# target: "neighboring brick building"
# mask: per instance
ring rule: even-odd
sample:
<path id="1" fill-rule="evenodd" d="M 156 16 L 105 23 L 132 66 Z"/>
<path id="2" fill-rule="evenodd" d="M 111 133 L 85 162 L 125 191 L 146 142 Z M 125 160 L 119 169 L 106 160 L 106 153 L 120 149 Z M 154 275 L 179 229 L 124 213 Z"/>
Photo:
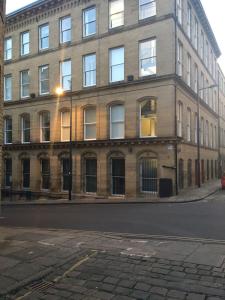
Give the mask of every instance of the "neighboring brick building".
<path id="1" fill-rule="evenodd" d="M 5 0 L 2 0 L 0 3 L 0 129 L 1 127 L 0 134 L 0 170 L 2 170 L 2 144 L 3 140 L 2 137 L 3 129 L 2 131 L 3 125 L 2 121 L 3 97 L 3 54 L 4 37 L 5 19 Z M 1 189 L 2 177 L 2 172 L 0 172 L 0 187 Z M 1 194 L 0 197 L 1 199 Z"/>
<path id="2" fill-rule="evenodd" d="M 5 42 L 5 94 L 4 117 L 5 130 L 4 163 L 4 177 L 3 184 L 5 189 L 11 188 L 13 192 L 28 190 L 37 194 L 62 197 L 68 188 L 70 121 L 70 96 L 72 98 L 73 184 L 73 193 L 79 195 L 95 195 L 99 197 L 117 196 L 136 197 L 150 197 L 158 195 L 160 178 L 172 178 L 174 194 L 184 188 L 193 187 L 198 183 L 197 126 L 197 95 L 199 90 L 200 100 L 200 138 L 201 182 L 215 179 L 224 164 L 224 145 L 220 139 L 225 137 L 225 109 L 218 120 L 218 100 L 221 107 L 225 107 L 224 77 L 217 64 L 220 51 L 201 4 L 199 0 L 151 0 L 147 1 L 129 0 L 40 0 L 22 9 L 8 15 Z M 64 86 L 65 94 L 60 97 L 56 97 L 55 90 L 58 85 Z M 201 89 L 218 83 L 218 73 L 221 77 L 220 94 L 218 88 Z"/>

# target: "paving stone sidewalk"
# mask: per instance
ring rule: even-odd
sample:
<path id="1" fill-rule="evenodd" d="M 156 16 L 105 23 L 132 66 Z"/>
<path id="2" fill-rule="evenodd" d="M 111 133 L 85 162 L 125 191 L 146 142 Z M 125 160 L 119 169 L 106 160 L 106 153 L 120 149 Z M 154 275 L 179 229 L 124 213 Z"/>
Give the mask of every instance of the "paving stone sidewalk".
<path id="1" fill-rule="evenodd" d="M 153 299 L 208 300 L 225 299 L 225 241 L 211 241 L 185 238 L 181 239 L 160 237 L 134 236 L 93 232 L 50 230 L 13 229 L 0 227 L 0 300 L 17 299 L 37 300 L 44 299 L 69 299 L 104 300 L 111 299 L 116 300 Z"/>
<path id="2" fill-rule="evenodd" d="M 19 200 L 15 201 L 14 199 L 7 199 L 2 202 L 3 205 L 25 205 L 29 204 L 38 205 L 50 205 L 69 204 L 67 205 L 76 204 L 88 204 L 92 203 L 97 204 L 114 203 L 112 204 L 125 203 L 180 203 L 197 201 L 202 200 L 216 192 L 221 189 L 221 184 L 219 180 L 208 182 L 203 185 L 199 188 L 186 189 L 179 193 L 179 195 L 171 197 L 161 198 L 150 196 L 147 193 L 144 197 L 136 198 L 131 198 L 127 199 L 122 197 L 107 198 L 109 199 L 99 198 L 85 197 L 82 195 L 76 195 L 75 200 L 69 201 L 66 199 L 56 199 L 52 200 L 43 198 L 38 200 Z"/>

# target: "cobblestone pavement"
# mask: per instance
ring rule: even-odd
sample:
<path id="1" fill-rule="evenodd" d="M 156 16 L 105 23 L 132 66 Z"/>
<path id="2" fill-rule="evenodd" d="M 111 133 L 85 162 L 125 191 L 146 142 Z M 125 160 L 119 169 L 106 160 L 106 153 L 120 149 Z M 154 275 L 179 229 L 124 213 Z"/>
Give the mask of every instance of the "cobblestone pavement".
<path id="1" fill-rule="evenodd" d="M 203 300 L 214 300 L 225 299 L 225 243 L 221 241 L 193 240 L 171 238 L 106 234 L 96 232 L 36 230 L 0 228 L 0 299 L 35 300 L 45 299 L 50 300 L 67 299 L 106 300 L 110 299 L 117 300 L 147 299 L 154 300 L 168 299 Z"/>

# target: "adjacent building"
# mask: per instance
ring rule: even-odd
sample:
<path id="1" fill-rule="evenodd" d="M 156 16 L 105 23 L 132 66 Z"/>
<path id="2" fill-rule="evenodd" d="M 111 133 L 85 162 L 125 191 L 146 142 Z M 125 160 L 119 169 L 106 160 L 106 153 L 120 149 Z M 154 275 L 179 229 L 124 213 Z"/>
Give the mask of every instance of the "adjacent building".
<path id="1" fill-rule="evenodd" d="M 3 129 L 2 131 L 3 125 L 2 119 L 3 113 L 2 109 L 3 107 L 3 100 L 2 102 L 3 96 L 3 63 L 4 65 L 3 58 L 3 54 L 4 38 L 5 18 L 5 1 L 3 0 L 0 3 L 0 129 L 1 127 L 0 134 L 0 170 L 2 170 L 2 148 L 3 136 L 2 138 Z M 0 188 L 1 190 L 2 176 L 2 172 L 0 172 Z M 0 201 L 1 199 L 1 194 L 0 196 Z"/>
<path id="2" fill-rule="evenodd" d="M 199 0 L 40 0 L 7 16 L 4 57 L 5 61 L 4 94 L 4 133 L 3 186 L 5 190 L 9 189 L 15 194 L 21 195 L 21 191 L 28 191 L 38 196 L 60 197 L 66 196 L 69 185 L 70 157 L 70 147 L 72 143 L 73 174 L 72 179 L 73 194 L 77 196 L 106 197 L 158 197 L 160 179 L 166 178 L 171 180 L 174 195 L 185 188 L 192 188 L 208 181 L 216 179 L 225 167 L 225 78 L 217 63 L 217 59 L 221 55 L 220 50 L 202 6 Z M 57 94 L 55 89 L 60 86 L 65 92 L 61 95 Z"/>

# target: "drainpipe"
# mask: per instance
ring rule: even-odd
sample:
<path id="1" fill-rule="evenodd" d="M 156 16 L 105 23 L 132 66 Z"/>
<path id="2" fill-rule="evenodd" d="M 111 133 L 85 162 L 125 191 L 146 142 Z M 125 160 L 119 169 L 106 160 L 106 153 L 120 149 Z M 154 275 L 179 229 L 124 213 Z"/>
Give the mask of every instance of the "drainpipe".
<path id="1" fill-rule="evenodd" d="M 174 130 L 176 139 L 174 149 L 175 170 L 175 194 L 178 195 L 178 153 L 177 134 L 177 86 L 176 79 L 175 80 L 174 91 L 175 93 L 174 98 L 175 96 L 174 103 L 174 111 L 175 115 L 174 126 Z M 176 78 L 177 67 L 177 11 L 176 0 L 174 0 L 174 10 L 175 14 L 174 18 L 175 30 L 175 76 Z"/>

